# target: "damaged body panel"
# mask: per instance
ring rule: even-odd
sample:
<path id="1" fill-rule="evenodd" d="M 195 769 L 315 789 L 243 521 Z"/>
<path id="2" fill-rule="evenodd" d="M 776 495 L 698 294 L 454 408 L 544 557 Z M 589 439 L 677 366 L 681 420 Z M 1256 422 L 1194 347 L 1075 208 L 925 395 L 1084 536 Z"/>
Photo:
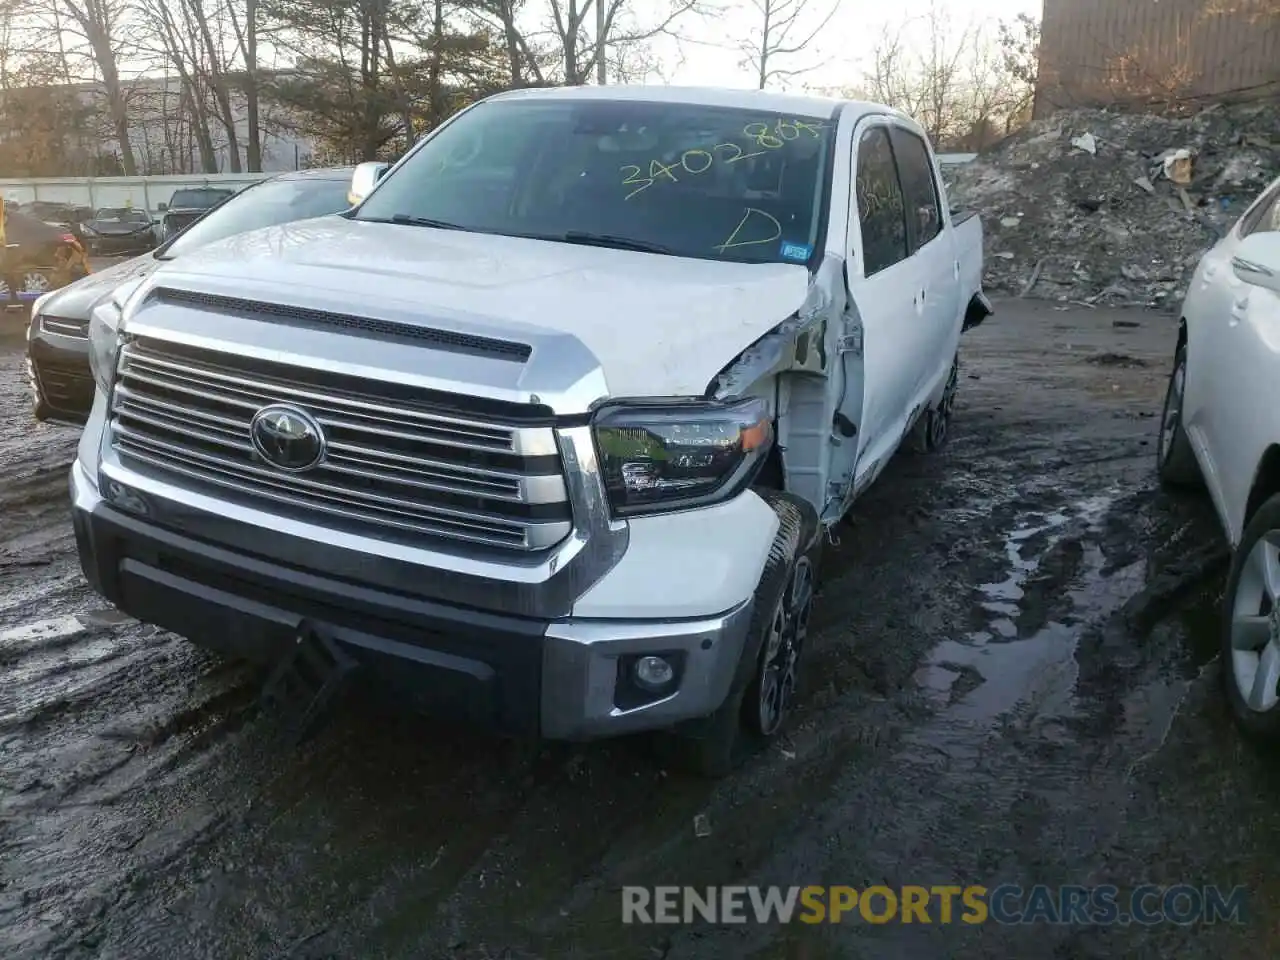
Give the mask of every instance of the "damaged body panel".
<path id="1" fill-rule="evenodd" d="M 824 538 L 918 424 L 932 450 L 946 437 L 962 321 L 981 283 L 981 223 L 952 224 L 933 152 L 919 126 L 889 107 L 785 94 L 674 88 L 582 87 L 509 91 L 465 108 L 418 142 L 349 213 L 244 234 L 200 250 L 95 307 L 89 335 L 96 396 L 71 479 L 77 541 L 86 578 L 126 612 L 224 652 L 291 664 L 290 655 L 362 663 L 408 687 L 415 705 L 439 704 L 506 731 L 572 741 L 650 730 L 674 730 L 700 773 L 726 773 L 739 735 L 767 739 L 780 731 L 797 674 Z M 526 164 L 471 164 L 495 143 L 509 156 L 515 143 Z"/>
<path id="2" fill-rule="evenodd" d="M 772 398 L 777 419 L 776 434 L 786 489 L 811 503 L 826 526 L 841 520 L 906 439 L 919 432 L 926 448 L 941 442 L 955 389 L 959 336 L 994 313 L 982 289 L 982 223 L 974 213 L 952 214 L 933 154 L 918 127 L 896 113 L 846 117 L 848 140 L 833 169 L 832 203 L 825 256 L 811 274 L 809 292 L 801 309 L 738 356 L 713 382 L 708 394 L 719 399 L 750 395 Z"/>

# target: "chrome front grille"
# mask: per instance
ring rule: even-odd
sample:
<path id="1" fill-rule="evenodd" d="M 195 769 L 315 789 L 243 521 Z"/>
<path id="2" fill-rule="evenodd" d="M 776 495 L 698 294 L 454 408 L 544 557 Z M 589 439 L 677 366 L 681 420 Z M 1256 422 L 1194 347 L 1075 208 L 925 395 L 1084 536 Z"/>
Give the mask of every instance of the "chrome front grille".
<path id="1" fill-rule="evenodd" d="M 136 340 L 123 347 L 111 404 L 112 445 L 132 465 L 216 487 L 220 497 L 270 502 L 277 509 L 330 525 L 414 543 L 424 537 L 467 542 L 509 550 L 538 551 L 559 543 L 571 532 L 571 513 L 554 430 L 544 418 L 468 413 L 467 398 L 448 395 L 426 397 L 423 392 L 150 340 Z M 277 469 L 258 455 L 250 437 L 250 423 L 258 409 L 285 402 L 309 414 L 322 427 L 327 441 L 324 459 L 313 469 L 298 473 Z"/>

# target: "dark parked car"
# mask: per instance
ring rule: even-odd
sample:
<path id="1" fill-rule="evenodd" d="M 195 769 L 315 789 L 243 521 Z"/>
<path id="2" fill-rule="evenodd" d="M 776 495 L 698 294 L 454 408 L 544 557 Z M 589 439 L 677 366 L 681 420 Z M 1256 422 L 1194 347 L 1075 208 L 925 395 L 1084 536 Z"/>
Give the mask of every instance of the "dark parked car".
<path id="1" fill-rule="evenodd" d="M 129 207 L 117 207 L 97 209 L 92 219 L 82 225 L 82 232 L 89 255 L 136 254 L 152 250 L 157 244 L 156 233 L 151 215 L 145 211 Z"/>
<path id="2" fill-rule="evenodd" d="M 42 201 L 38 200 L 21 204 L 18 209 L 19 212 L 71 233 L 83 244 L 82 224 L 93 218 L 94 211 L 92 207 L 56 201 Z"/>
<path id="3" fill-rule="evenodd" d="M 235 195 L 236 191 L 230 189 L 205 187 L 201 188 L 184 188 L 175 191 L 163 213 L 161 223 L 160 238 L 162 242 L 172 238 L 200 217 L 208 210 L 218 205 Z"/>
<path id="4" fill-rule="evenodd" d="M 4 212 L 3 248 L 0 252 L 0 302 L 5 312 L 25 312 L 31 309 L 32 303 L 43 294 L 54 291 L 88 275 L 90 271 L 86 252 L 74 235 L 62 227 L 54 226 L 20 212 L 15 204 L 6 204 Z"/>
<path id="5" fill-rule="evenodd" d="M 94 387 L 88 360 L 89 343 L 87 337 L 90 314 L 119 284 L 147 273 L 193 249 L 253 229 L 347 210 L 352 170 L 339 168 L 292 172 L 273 177 L 242 190 L 226 202 L 206 211 L 196 222 L 152 252 L 120 263 L 38 300 L 28 330 L 28 369 L 37 419 L 83 424 L 92 406 Z"/>

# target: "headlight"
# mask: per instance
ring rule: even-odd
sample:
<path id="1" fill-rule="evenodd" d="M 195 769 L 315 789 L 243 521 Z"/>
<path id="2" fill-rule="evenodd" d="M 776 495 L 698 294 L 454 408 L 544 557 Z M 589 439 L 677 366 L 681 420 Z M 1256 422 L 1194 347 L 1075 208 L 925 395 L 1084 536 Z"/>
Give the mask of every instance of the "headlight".
<path id="1" fill-rule="evenodd" d="M 87 236 L 96 236 L 96 231 L 87 225 L 82 224 L 80 228 L 82 235 Z"/>
<path id="2" fill-rule="evenodd" d="M 754 398 L 728 403 L 704 402 L 606 407 L 594 420 L 594 432 L 604 478 L 614 512 L 619 515 L 661 512 L 696 507 L 732 498 L 751 482 L 767 454 L 773 440 L 772 421 L 765 402 Z"/>
<path id="3" fill-rule="evenodd" d="M 127 303 L 143 284 L 142 279 L 126 282 L 115 289 L 110 297 L 95 307 L 91 313 L 88 332 L 90 344 L 89 359 L 96 385 L 105 393 L 109 393 L 114 381 L 116 364 L 122 337 L 121 325 Z"/>
<path id="4" fill-rule="evenodd" d="M 98 388 L 109 394 L 114 378 L 115 368 L 120 342 L 120 323 L 122 311 L 119 305 L 112 299 L 99 305 L 92 311 L 89 326 L 89 338 L 90 346 L 89 357 L 91 370 Z"/>
<path id="5" fill-rule="evenodd" d="M 34 300 L 32 304 L 31 311 L 32 326 L 35 327 L 35 320 L 40 314 L 44 306 L 48 301 L 57 291 L 51 290 L 41 295 Z"/>

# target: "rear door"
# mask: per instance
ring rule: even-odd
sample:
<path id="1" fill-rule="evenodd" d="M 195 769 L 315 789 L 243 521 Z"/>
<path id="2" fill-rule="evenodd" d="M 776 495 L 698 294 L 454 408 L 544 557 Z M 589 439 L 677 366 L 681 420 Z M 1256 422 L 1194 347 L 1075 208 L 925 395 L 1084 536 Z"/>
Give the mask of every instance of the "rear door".
<path id="1" fill-rule="evenodd" d="M 911 406 L 926 403 L 941 386 L 949 373 L 959 340 L 959 282 L 960 266 L 950 234 L 944 228 L 940 190 L 933 158 L 924 138 L 903 123 L 895 122 L 890 128 L 892 145 L 905 200 L 911 258 L 917 261 L 915 271 L 920 287 L 913 291 L 913 317 L 908 322 L 918 325 L 920 336 L 911 338 L 921 345 L 920 362 Z"/>

